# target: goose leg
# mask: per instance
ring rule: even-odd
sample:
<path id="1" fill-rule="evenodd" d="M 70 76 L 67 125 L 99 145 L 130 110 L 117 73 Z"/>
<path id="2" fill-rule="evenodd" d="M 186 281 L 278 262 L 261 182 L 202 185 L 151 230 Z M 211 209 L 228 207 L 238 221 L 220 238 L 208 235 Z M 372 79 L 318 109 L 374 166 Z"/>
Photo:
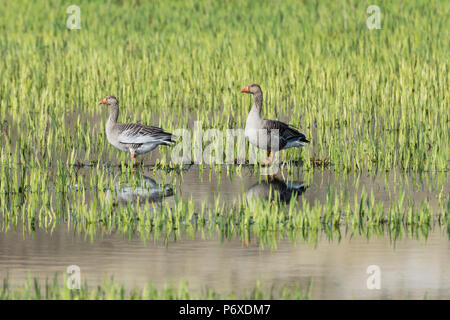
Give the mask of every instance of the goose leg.
<path id="1" fill-rule="evenodd" d="M 272 164 L 273 163 L 274 153 L 270 151 L 269 150 L 269 155 L 268 155 L 270 160 L 270 164 Z"/>
<path id="2" fill-rule="evenodd" d="M 132 153 L 131 152 L 131 157 L 133 161 L 133 167 L 137 166 L 136 165 L 136 154 Z"/>
<path id="3" fill-rule="evenodd" d="M 271 165 L 273 164 L 274 153 L 270 151 L 268 151 L 268 160 L 269 158 L 268 162 L 270 166 Z M 274 176 L 274 172 L 272 170 L 272 172 L 268 177 L 269 181 L 273 180 Z"/>
<path id="4" fill-rule="evenodd" d="M 271 154 L 272 154 L 270 150 L 268 150 L 267 153 L 267 157 L 263 162 L 262 164 L 265 165 L 270 165 L 272 164 L 273 156 L 271 158 Z"/>
<path id="5" fill-rule="evenodd" d="M 267 158 L 264 162 L 264 164 L 269 165 L 271 165 L 273 161 L 273 154 L 269 149 L 267 152 Z"/>

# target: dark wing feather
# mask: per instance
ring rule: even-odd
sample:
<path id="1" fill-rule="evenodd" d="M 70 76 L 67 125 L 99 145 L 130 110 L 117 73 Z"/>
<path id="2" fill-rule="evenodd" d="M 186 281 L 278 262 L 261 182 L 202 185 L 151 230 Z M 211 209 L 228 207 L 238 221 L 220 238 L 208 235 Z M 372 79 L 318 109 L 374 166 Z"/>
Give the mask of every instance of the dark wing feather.
<path id="1" fill-rule="evenodd" d="M 172 144 L 176 138 L 170 133 L 166 132 L 162 129 L 158 127 L 153 126 L 149 126 L 138 123 L 128 123 L 124 124 L 119 124 L 119 132 L 118 138 L 119 142 L 126 144 L 142 144 L 149 143 Z"/>
<path id="2" fill-rule="evenodd" d="M 284 147 L 289 141 L 293 140 L 297 140 L 304 143 L 310 143 L 306 138 L 306 136 L 291 126 L 287 124 L 280 121 L 273 120 L 269 120 L 265 119 L 264 122 L 264 128 L 266 128 L 270 134 L 272 130 L 277 130 L 280 138 L 280 148 Z"/>

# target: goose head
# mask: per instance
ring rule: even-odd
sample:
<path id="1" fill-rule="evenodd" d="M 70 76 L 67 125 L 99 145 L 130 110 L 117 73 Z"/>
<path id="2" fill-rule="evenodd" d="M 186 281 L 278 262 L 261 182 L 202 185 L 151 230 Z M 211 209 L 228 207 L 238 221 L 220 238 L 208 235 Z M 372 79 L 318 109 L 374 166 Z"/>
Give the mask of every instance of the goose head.
<path id="1" fill-rule="evenodd" d="M 99 102 L 99 104 L 113 105 L 117 105 L 118 103 L 118 101 L 116 97 L 114 96 L 108 96 L 106 97 Z"/>
<path id="2" fill-rule="evenodd" d="M 261 87 L 257 84 L 251 84 L 241 90 L 240 92 L 243 93 L 255 94 L 262 93 Z"/>

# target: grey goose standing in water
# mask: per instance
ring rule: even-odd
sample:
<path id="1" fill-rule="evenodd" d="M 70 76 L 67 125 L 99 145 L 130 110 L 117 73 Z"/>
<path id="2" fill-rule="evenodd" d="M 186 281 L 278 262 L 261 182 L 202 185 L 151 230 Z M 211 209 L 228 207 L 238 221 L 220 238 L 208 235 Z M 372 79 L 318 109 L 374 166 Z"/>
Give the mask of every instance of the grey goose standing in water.
<path id="1" fill-rule="evenodd" d="M 269 163 L 272 163 L 273 159 L 273 152 L 294 147 L 303 147 L 309 142 L 306 138 L 306 136 L 291 126 L 280 121 L 263 119 L 261 113 L 263 98 L 262 90 L 258 84 L 251 84 L 241 90 L 240 93 L 248 93 L 253 95 L 253 105 L 251 110 L 247 117 L 245 129 L 245 136 L 251 144 L 259 148 L 267 150 L 267 155 L 269 158 Z M 278 147 L 277 150 L 270 150 L 273 146 Z M 273 136 L 274 141 L 271 140 Z"/>
<path id="2" fill-rule="evenodd" d="M 98 103 L 110 106 L 109 117 L 106 126 L 106 136 L 109 143 L 120 150 L 127 152 L 130 152 L 134 166 L 136 163 L 136 155 L 143 154 L 150 152 L 160 145 L 171 145 L 175 142 L 176 137 L 170 133 L 165 132 L 164 130 L 158 127 L 145 125 L 138 123 L 118 123 L 119 106 L 118 101 L 115 96 L 107 96 Z"/>

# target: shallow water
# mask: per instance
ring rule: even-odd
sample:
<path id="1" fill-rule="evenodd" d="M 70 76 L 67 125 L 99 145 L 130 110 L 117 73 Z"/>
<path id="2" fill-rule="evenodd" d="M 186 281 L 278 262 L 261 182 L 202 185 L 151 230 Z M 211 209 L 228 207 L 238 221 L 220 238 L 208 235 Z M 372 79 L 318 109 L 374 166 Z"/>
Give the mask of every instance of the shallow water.
<path id="1" fill-rule="evenodd" d="M 193 200 L 198 208 L 203 203 L 213 204 L 217 197 L 224 203 L 232 203 L 243 196 L 268 199 L 270 187 L 280 195 L 283 201 L 288 203 L 295 190 L 299 201 L 304 197 L 312 204 L 316 201 L 325 203 L 329 190 L 346 193 L 352 203 L 355 196 L 359 196 L 363 189 L 369 195 L 373 193 L 375 200 L 388 206 L 391 201 L 398 199 L 400 193 L 404 193 L 406 198 L 417 204 L 427 200 L 433 210 L 439 210 L 439 204 L 437 199 L 438 193 L 448 194 L 450 190 L 450 174 L 445 172 L 441 173 L 405 174 L 398 172 L 381 173 L 375 174 L 370 172 L 343 174 L 330 169 L 305 172 L 298 168 L 289 173 L 283 166 L 273 179 L 268 179 L 267 176 L 261 175 L 250 166 L 244 166 L 239 173 L 234 172 L 228 173 L 225 166 L 218 172 L 208 168 L 200 170 L 197 166 L 193 166 L 182 172 L 175 170 L 167 172 L 158 171 L 154 172 L 152 167 L 146 167 L 141 170 L 141 176 L 136 175 L 137 179 L 153 184 L 158 185 L 164 189 L 170 188 L 173 192 L 163 200 L 172 203 L 174 197 Z M 77 173 L 82 175 L 84 180 L 89 181 L 90 170 L 94 168 L 84 168 Z M 120 173 L 119 169 L 113 167 L 108 169 L 118 177 Z M 143 194 L 129 188 L 129 192 L 134 193 L 134 199 Z M 120 184 L 119 190 L 124 191 L 130 184 L 124 183 Z M 88 197 L 96 196 L 96 190 L 89 190 Z M 114 194 L 118 200 L 123 202 L 121 196 L 125 196 L 122 191 L 122 195 Z M 160 201 L 162 200 L 152 196 L 151 201 Z M 132 194 L 127 194 L 132 198 Z"/>
<path id="2" fill-rule="evenodd" d="M 2 277 L 8 274 L 11 283 L 17 285 L 24 282 L 28 273 L 33 277 L 52 279 L 55 273 L 63 274 L 68 266 L 74 264 L 80 267 L 82 280 L 94 285 L 100 284 L 105 276 L 110 276 L 129 287 L 142 286 L 150 281 L 161 288 L 171 281 L 175 284 L 186 279 L 191 289 L 196 290 L 208 287 L 222 293 L 239 292 L 252 289 L 258 279 L 265 288 L 285 286 L 292 287 L 298 285 L 305 290 L 312 281 L 312 299 L 391 298 L 398 299 L 408 298 L 423 299 L 426 295 L 431 298 L 448 299 L 450 295 L 450 243 L 447 234 L 435 227 L 426 240 L 417 240 L 406 237 L 393 243 L 388 237 L 366 239 L 361 236 L 344 235 L 340 241 L 330 241 L 324 235 L 320 236 L 316 245 L 301 242 L 294 244 L 288 239 L 279 240 L 276 249 L 261 249 L 257 243 L 251 241 L 245 247 L 239 239 L 223 242 L 218 239 L 202 239 L 200 232 L 193 237 L 183 237 L 167 245 L 163 243 L 145 242 L 136 237 L 129 239 L 119 235 L 105 235 L 92 243 L 62 226 L 50 233 L 39 230 L 32 236 L 24 240 L 20 231 L 0 234 L 0 267 Z M 378 265 L 381 270 L 381 290 L 368 290 L 366 283 L 368 276 L 366 270 L 369 265 Z"/>
<path id="3" fill-rule="evenodd" d="M 23 230 L 21 225 L 0 233 L 0 277 L 8 277 L 13 287 L 23 283 L 28 276 L 51 279 L 56 272 L 63 274 L 69 265 L 75 264 L 81 268 L 82 280 L 92 285 L 100 284 L 105 277 L 111 276 L 128 287 L 141 286 L 151 281 L 158 287 L 187 280 L 191 289 L 196 290 L 208 287 L 222 293 L 240 293 L 255 286 L 257 279 L 266 288 L 285 286 L 294 287 L 298 285 L 305 290 L 312 284 L 312 298 L 321 299 L 423 298 L 450 299 L 450 245 L 448 231 L 445 226 L 432 226 L 423 236 L 404 229 L 401 236 L 395 237 L 387 230 L 369 235 L 352 232 L 342 227 L 331 235 L 320 231 L 312 241 L 274 235 L 271 245 L 261 244 L 252 233 L 247 240 L 235 236 L 224 238 L 216 232 L 199 229 L 188 234 L 184 232 L 145 240 L 139 234 L 114 232 L 110 234 L 99 231 L 92 235 L 77 232 L 63 222 L 46 230 L 38 228 L 32 233 Z M 375 199 L 387 205 L 398 197 L 400 191 L 417 204 L 426 199 L 434 210 L 440 210 L 436 194 L 450 192 L 448 173 L 439 174 L 405 175 L 398 173 L 372 175 L 368 172 L 357 175 L 340 175 L 331 170 L 316 170 L 311 174 L 297 170 L 288 174 L 285 170 L 271 181 L 252 172 L 252 168 L 243 168 L 241 174 L 228 175 L 225 168 L 221 173 L 193 167 L 183 172 L 162 172 L 144 168 L 141 188 L 130 188 L 123 184 L 108 194 L 119 202 L 136 204 L 137 194 L 141 201 L 167 202 L 172 205 L 176 198 L 193 199 L 197 208 L 204 202 L 212 204 L 218 195 L 223 203 L 231 203 L 243 196 L 268 199 L 270 186 L 279 192 L 281 201 L 290 201 L 292 197 L 305 198 L 311 203 L 325 201 L 329 190 L 344 190 L 351 198 L 365 190 L 374 194 Z M 368 290 L 366 283 L 368 276 L 366 270 L 369 265 L 378 265 L 381 270 L 381 290 Z M 78 172 L 88 181 L 91 168 L 83 168 Z M 87 191 L 88 197 L 97 197 L 97 190 Z M 158 184 L 166 186 L 162 188 L 152 188 Z M 114 172 L 118 168 L 108 168 Z"/>

